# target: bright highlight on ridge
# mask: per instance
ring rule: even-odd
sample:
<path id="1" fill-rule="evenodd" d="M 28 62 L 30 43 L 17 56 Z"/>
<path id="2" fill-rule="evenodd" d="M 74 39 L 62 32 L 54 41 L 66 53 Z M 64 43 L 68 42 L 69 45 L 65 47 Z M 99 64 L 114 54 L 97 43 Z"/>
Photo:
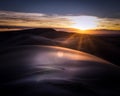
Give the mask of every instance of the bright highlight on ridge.
<path id="1" fill-rule="evenodd" d="M 74 23 L 72 27 L 78 29 L 82 30 L 95 29 L 97 26 L 98 22 L 98 18 L 93 16 L 80 16 L 80 17 L 72 19 L 73 23 Z"/>

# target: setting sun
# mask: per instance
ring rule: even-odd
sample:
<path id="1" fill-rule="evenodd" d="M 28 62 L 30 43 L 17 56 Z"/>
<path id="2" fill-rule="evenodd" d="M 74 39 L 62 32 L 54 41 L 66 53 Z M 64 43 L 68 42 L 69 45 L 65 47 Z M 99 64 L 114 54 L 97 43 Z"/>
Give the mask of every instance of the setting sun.
<path id="1" fill-rule="evenodd" d="M 79 18 L 75 18 L 73 19 L 74 25 L 73 23 L 72 27 L 75 28 L 82 30 L 95 29 L 97 27 L 98 19 L 97 17 L 91 16 L 81 16 Z"/>

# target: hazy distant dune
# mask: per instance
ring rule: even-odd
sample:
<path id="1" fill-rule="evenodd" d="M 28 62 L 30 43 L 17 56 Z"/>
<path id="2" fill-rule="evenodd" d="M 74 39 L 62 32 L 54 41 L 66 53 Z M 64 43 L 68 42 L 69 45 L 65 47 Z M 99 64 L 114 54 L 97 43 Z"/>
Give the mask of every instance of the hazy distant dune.
<path id="1" fill-rule="evenodd" d="M 38 28 L 34 29 L 30 29 L 15 31 L 1 32 L 0 35 L 0 40 L 1 48 L 4 48 L 4 46 L 11 46 L 28 45 L 48 45 L 61 46 L 78 50 L 90 53 L 94 55 L 98 56 L 111 62 L 118 65 L 120 64 L 119 58 L 120 56 L 120 50 L 119 52 L 120 44 L 120 35 L 116 34 L 116 35 L 110 34 L 111 31 L 103 30 L 101 31 L 106 31 L 108 34 L 91 35 L 87 34 L 71 33 L 66 32 L 62 31 L 55 31 L 54 29 L 50 28 Z M 116 31 L 114 32 L 118 32 L 120 31 Z"/>

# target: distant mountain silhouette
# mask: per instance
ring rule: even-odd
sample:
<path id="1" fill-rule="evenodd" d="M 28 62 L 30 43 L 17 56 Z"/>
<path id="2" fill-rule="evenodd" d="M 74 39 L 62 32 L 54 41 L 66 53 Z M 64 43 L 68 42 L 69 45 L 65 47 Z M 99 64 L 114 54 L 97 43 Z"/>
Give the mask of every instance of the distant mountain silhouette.
<path id="1" fill-rule="evenodd" d="M 7 32 L 2 32 L 0 33 L 0 43 L 2 46 L 14 46 L 15 45 L 16 46 L 16 45 L 21 45 L 21 44 L 24 44 L 24 45 L 27 44 L 27 45 L 40 45 L 41 44 L 42 45 L 43 44 L 43 45 L 56 45 L 57 42 L 59 44 L 59 42 L 54 41 L 52 39 L 49 39 L 49 38 L 45 38 L 49 36 L 51 37 L 51 36 L 55 36 L 53 35 L 56 31 L 54 29 L 51 29 L 51 28 L 36 28 L 36 29 L 18 30 L 18 31 L 7 31 Z M 50 36 L 50 34 L 52 35 Z"/>
<path id="2" fill-rule="evenodd" d="M 14 37 L 16 35 L 24 35 L 22 34 L 27 35 L 37 35 L 44 36 L 50 38 L 54 39 L 52 38 L 54 38 L 66 36 L 71 35 L 67 32 L 59 32 L 51 28 L 37 28 L 33 29 L 28 29 L 24 30 L 10 31 L 2 32 L 0 33 L 1 35 L 1 39 L 3 37 L 4 40 L 4 37 L 8 36 L 6 37 L 12 37 L 13 36 Z"/>

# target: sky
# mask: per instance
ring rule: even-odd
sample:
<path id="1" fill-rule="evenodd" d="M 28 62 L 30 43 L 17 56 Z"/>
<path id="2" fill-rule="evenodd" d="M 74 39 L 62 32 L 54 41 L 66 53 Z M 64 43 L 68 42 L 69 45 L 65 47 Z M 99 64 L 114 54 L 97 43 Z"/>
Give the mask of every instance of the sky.
<path id="1" fill-rule="evenodd" d="M 91 18 L 92 17 L 97 18 L 97 23 L 99 23 L 97 26 L 98 29 L 107 29 L 120 30 L 120 0 L 0 0 L 0 26 L 18 26 L 37 27 L 61 27 L 59 28 L 66 27 L 72 27 L 73 25 L 74 24 L 80 22 L 81 15 L 82 16 L 87 16 Z M 76 25 L 80 25 L 82 24 L 78 24 Z"/>

